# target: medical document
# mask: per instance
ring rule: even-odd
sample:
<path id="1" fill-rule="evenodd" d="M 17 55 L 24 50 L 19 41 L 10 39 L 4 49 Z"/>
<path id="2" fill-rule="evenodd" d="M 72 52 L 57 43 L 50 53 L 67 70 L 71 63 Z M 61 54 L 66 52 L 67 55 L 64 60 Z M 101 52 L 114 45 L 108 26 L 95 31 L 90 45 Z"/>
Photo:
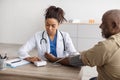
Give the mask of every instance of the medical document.
<path id="1" fill-rule="evenodd" d="M 11 67 L 12 68 L 16 68 L 16 67 L 24 65 L 29 63 L 31 62 L 18 58 L 14 58 L 16 59 L 7 60 L 6 62 L 7 66 Z"/>

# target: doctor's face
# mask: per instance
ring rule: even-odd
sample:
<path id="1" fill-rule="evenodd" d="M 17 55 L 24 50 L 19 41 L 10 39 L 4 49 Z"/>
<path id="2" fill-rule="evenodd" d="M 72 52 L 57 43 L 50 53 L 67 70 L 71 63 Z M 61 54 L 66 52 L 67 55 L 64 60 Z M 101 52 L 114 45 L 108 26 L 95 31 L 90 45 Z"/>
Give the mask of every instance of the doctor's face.
<path id="1" fill-rule="evenodd" d="M 56 34 L 56 30 L 58 29 L 59 25 L 58 21 L 56 20 L 58 19 L 53 18 L 49 18 L 45 20 L 45 27 L 48 34 L 48 35 L 52 35 Z"/>

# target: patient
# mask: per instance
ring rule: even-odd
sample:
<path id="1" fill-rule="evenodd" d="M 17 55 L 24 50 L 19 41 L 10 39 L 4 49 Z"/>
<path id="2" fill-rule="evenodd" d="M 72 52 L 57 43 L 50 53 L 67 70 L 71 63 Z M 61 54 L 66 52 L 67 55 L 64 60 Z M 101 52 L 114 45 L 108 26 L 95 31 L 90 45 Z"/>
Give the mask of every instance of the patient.
<path id="1" fill-rule="evenodd" d="M 94 67 L 92 66 L 97 66 L 98 76 L 97 78 L 92 78 L 95 80 L 120 80 L 120 10 L 118 9 L 112 9 L 114 10 L 110 10 L 104 13 L 102 17 L 102 22 L 100 26 L 102 35 L 106 40 L 98 42 L 93 48 L 87 50 L 79 53 L 82 55 L 79 55 L 71 57 L 67 57 L 64 59 L 58 62 L 64 65 L 79 66 L 87 66 L 85 65 L 89 66 Z M 54 62 L 60 59 L 61 58 L 57 58 L 51 54 L 46 53 L 45 56 L 49 61 Z"/>

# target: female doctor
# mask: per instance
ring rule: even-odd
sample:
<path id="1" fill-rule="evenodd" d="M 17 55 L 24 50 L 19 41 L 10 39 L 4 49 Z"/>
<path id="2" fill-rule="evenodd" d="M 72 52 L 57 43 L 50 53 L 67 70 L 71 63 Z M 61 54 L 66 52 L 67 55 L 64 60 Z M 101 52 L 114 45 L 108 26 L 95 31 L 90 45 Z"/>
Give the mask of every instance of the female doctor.
<path id="1" fill-rule="evenodd" d="M 66 21 L 66 19 L 64 17 L 64 12 L 61 8 L 54 6 L 50 6 L 47 10 L 46 8 L 45 17 L 45 28 L 46 30 L 38 32 L 28 41 L 19 49 L 18 53 L 20 58 L 25 59 L 31 62 L 42 60 L 46 60 L 45 55 L 45 53 L 51 54 L 58 58 L 66 57 L 66 56 L 70 55 L 74 55 L 74 52 L 76 52 L 76 50 L 68 33 L 64 32 L 58 30 L 60 24 L 64 21 Z M 32 57 L 28 54 L 31 50 L 35 48 L 36 47 L 38 51 L 38 57 Z"/>

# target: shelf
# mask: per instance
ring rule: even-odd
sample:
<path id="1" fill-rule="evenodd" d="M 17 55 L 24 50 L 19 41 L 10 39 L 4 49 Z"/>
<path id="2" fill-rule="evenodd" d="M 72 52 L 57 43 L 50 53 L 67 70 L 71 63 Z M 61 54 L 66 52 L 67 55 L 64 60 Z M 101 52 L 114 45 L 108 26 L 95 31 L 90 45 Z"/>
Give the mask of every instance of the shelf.
<path id="1" fill-rule="evenodd" d="M 100 25 L 100 23 L 92 23 L 94 24 L 86 23 L 75 23 L 65 22 L 62 24 L 73 24 L 84 25 Z"/>

